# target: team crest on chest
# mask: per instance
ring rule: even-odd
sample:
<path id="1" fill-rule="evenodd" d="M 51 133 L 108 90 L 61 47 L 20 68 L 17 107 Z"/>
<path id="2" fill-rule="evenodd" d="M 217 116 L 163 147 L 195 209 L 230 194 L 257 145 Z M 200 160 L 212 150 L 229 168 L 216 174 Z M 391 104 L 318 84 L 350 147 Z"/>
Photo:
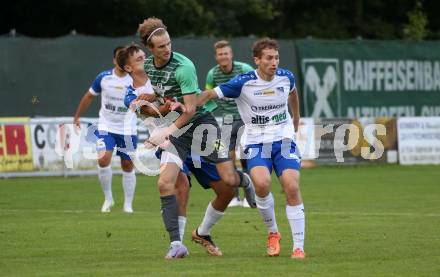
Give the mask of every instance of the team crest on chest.
<path id="1" fill-rule="evenodd" d="M 162 97 L 164 96 L 165 92 L 165 88 L 162 83 L 157 83 L 156 86 L 152 87 L 155 89 L 156 93 Z"/>

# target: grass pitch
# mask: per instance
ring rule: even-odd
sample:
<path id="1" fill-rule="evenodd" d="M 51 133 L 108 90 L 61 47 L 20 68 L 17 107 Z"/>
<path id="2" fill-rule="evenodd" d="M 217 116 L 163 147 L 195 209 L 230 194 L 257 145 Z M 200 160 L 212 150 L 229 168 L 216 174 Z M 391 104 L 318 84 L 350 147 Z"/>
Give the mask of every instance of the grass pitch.
<path id="1" fill-rule="evenodd" d="M 224 257 L 209 257 L 202 247 L 190 241 L 190 232 L 200 223 L 209 200 L 213 197 L 213 191 L 204 190 L 197 184 L 193 185 L 189 203 L 188 220 L 184 242 L 190 250 L 190 256 L 184 259 L 168 261 L 163 259 L 169 243 L 161 218 L 159 209 L 160 203 L 154 177 L 139 176 L 134 205 L 135 213 L 131 215 L 122 212 L 122 192 L 120 176 L 113 176 L 113 192 L 116 204 L 110 214 L 99 213 L 103 198 L 97 177 L 0 179 L 0 275 L 5 276 L 267 276 L 344 276 L 348 275 L 379 276 L 440 276 L 440 166 L 390 166 L 339 167 L 325 167 L 302 170 L 301 185 L 306 211 L 306 238 L 305 249 L 308 256 L 305 261 L 290 260 L 291 238 L 289 226 L 285 216 L 284 199 L 279 183 L 275 178 L 272 189 L 276 202 L 277 219 L 280 231 L 283 235 L 281 256 L 273 258 L 265 257 L 266 231 L 257 211 L 238 207 L 228 209 L 224 219 L 213 229 L 212 236 L 224 253 Z"/>

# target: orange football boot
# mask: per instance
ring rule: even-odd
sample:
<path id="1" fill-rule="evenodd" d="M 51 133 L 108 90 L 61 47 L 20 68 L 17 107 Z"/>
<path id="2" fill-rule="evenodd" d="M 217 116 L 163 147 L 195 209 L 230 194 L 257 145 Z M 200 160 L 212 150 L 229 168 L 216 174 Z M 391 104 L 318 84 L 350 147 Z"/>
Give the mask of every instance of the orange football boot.
<path id="1" fill-rule="evenodd" d="M 272 257 L 275 256 L 279 256 L 281 248 L 280 246 L 281 234 L 278 232 L 271 233 L 273 232 L 269 233 L 267 244 L 267 252 L 268 256 Z"/>
<path id="2" fill-rule="evenodd" d="M 293 259 L 305 259 L 306 255 L 304 251 L 299 248 L 297 248 L 292 252 L 291 257 Z"/>

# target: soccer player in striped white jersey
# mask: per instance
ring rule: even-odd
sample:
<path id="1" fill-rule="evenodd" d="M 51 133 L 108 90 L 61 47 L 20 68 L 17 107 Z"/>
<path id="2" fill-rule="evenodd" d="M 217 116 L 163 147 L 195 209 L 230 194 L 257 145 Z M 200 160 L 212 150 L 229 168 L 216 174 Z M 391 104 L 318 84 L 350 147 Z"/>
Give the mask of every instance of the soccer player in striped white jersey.
<path id="1" fill-rule="evenodd" d="M 280 252 L 280 244 L 281 236 L 276 221 L 274 207 L 274 199 L 270 190 L 271 184 L 271 173 L 273 167 L 286 195 L 286 213 L 293 239 L 293 249 L 291 255 L 293 259 L 305 259 L 304 244 L 305 225 L 304 206 L 300 191 L 299 184 L 301 161 L 294 138 L 299 126 L 299 101 L 293 73 L 287 70 L 278 68 L 279 62 L 278 44 L 276 40 L 265 38 L 254 43 L 253 50 L 253 57 L 258 69 L 254 71 L 240 75 L 228 82 L 220 85 L 213 89 L 203 92 L 198 98 L 198 105 L 202 105 L 206 100 L 227 97 L 236 99 L 237 107 L 245 126 L 241 142 L 247 154 L 247 166 L 255 186 L 256 194 L 256 203 L 268 231 L 267 252 L 268 256 L 278 256 Z M 289 112 L 289 105 L 293 116 L 293 122 Z"/>
<path id="2" fill-rule="evenodd" d="M 101 107 L 99 113 L 98 128 L 89 128 L 88 138 L 93 140 L 96 145 L 98 153 L 98 175 L 104 195 L 105 199 L 101 209 L 102 212 L 110 212 L 111 208 L 114 204 L 114 200 L 112 192 L 112 176 L 111 161 L 114 149 L 118 149 L 116 153 L 121 158 L 122 176 L 122 183 L 124 191 L 124 202 L 123 211 L 127 213 L 133 213 L 132 203 L 134 196 L 136 184 L 136 178 L 132 160 L 128 154 L 129 151 L 135 151 L 137 144 L 136 116 L 134 115 L 126 123 L 126 117 L 127 109 L 124 104 L 124 100 L 125 92 L 132 82 L 132 78 L 123 70 L 117 66 L 116 59 L 117 54 L 123 47 L 119 47 L 114 50 L 113 63 L 116 66 L 112 69 L 101 72 L 95 79 L 90 88 L 84 95 L 79 104 L 74 117 L 74 124 L 80 127 L 80 117 L 88 108 L 96 96 L 101 96 Z"/>

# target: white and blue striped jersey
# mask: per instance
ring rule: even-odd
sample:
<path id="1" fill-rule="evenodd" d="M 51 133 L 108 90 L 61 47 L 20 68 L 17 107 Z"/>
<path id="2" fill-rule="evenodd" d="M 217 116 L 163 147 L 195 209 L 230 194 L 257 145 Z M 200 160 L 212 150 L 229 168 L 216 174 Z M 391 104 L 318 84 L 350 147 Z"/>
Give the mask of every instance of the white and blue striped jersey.
<path id="1" fill-rule="evenodd" d="M 98 129 L 109 132 L 124 135 L 136 135 L 136 116 L 133 115 L 134 128 L 128 128 L 124 129 L 125 116 L 128 110 L 124 104 L 124 98 L 126 90 L 132 83 L 132 79 L 128 74 L 123 77 L 120 77 L 115 74 L 114 70 L 108 70 L 100 73 L 95 79 L 89 90 L 90 93 L 96 96 L 101 95 L 101 107 L 99 112 Z"/>
<path id="2" fill-rule="evenodd" d="M 219 98 L 227 97 L 235 99 L 240 115 L 245 125 L 245 127 L 241 141 L 242 146 L 253 144 L 268 143 L 286 138 L 294 139 L 294 129 L 291 117 L 288 110 L 288 98 L 290 93 L 294 91 L 295 87 L 295 77 L 289 70 L 278 68 L 274 77 L 271 81 L 265 81 L 259 77 L 256 70 L 243 74 L 237 76 L 228 82 L 220 85 L 214 89 Z"/>

